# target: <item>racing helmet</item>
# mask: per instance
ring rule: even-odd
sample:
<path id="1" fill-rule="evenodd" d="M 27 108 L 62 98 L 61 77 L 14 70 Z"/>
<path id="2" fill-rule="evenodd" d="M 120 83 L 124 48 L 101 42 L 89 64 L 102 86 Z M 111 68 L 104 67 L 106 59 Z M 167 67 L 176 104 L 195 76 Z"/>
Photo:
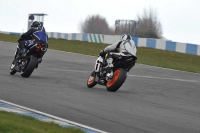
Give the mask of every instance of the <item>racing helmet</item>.
<path id="1" fill-rule="evenodd" d="M 40 22 L 36 21 L 34 21 L 33 23 L 32 21 L 31 27 L 32 27 L 36 28 L 41 26 Z"/>
<path id="2" fill-rule="evenodd" d="M 130 34 L 125 34 L 121 36 L 121 41 L 125 41 L 133 39 L 132 38 Z"/>

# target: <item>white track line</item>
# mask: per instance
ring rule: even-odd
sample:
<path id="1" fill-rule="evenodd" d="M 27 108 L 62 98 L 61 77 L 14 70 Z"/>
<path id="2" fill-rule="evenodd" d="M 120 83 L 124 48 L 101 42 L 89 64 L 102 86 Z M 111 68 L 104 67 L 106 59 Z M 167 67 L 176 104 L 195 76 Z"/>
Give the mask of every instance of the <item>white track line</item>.
<path id="1" fill-rule="evenodd" d="M 5 101 L 0 99 L 0 102 L 8 104 L 22 109 L 32 112 L 45 116 L 55 119 L 68 123 L 72 125 L 76 125 L 76 126 L 88 129 L 101 133 L 107 133 L 109 132 L 102 131 L 91 127 L 87 126 L 77 123 L 64 119 L 58 117 L 48 114 L 35 110 L 21 106 L 16 104 Z"/>
<path id="2" fill-rule="evenodd" d="M 51 68 L 47 68 L 48 70 L 59 71 L 73 72 L 86 73 L 91 73 L 93 71 L 86 71 L 76 70 L 62 69 Z"/>
<path id="3" fill-rule="evenodd" d="M 171 80 L 185 82 L 194 82 L 192 83 L 196 82 L 200 82 L 200 81 L 194 80 L 180 79 L 176 78 L 172 78 L 158 77 L 150 76 L 136 75 L 127 75 L 131 77 L 145 78 L 154 79 L 167 80 Z M 92 71 L 84 71 L 76 70 L 62 69 L 48 68 L 49 70 L 60 71 L 65 72 L 63 71 L 67 72 L 71 72 L 84 73 L 89 73 Z"/>
<path id="4" fill-rule="evenodd" d="M 180 81 L 185 82 L 200 82 L 200 81 L 194 80 L 180 79 L 174 78 L 170 78 L 158 77 L 148 76 L 134 75 L 129 75 L 127 76 L 134 77 L 144 78 L 157 79 L 170 80 Z"/>

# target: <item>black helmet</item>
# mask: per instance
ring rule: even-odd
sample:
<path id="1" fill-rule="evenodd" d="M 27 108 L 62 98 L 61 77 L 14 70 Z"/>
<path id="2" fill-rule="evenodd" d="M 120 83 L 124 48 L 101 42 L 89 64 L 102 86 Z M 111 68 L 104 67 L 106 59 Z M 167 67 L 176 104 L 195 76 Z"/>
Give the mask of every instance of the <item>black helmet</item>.
<path id="1" fill-rule="evenodd" d="M 36 28 L 41 26 L 40 22 L 36 21 L 34 21 L 31 25 L 31 27 L 35 27 Z"/>
<path id="2" fill-rule="evenodd" d="M 125 41 L 133 39 L 132 38 L 130 34 L 125 34 L 121 36 L 121 41 Z"/>
<path id="3" fill-rule="evenodd" d="M 129 37 L 126 39 L 131 40 L 132 40 L 132 36 L 130 34 L 126 35 Z"/>

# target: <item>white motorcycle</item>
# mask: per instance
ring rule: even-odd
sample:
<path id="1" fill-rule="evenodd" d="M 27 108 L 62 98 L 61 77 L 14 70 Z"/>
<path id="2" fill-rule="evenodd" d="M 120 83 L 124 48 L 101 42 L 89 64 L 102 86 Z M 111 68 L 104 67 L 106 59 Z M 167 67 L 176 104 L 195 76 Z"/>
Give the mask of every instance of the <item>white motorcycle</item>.
<path id="1" fill-rule="evenodd" d="M 97 59 L 95 63 L 94 70 L 90 75 L 87 81 L 87 86 L 90 88 L 94 87 L 97 84 L 105 86 L 108 91 L 115 92 L 120 88 L 125 81 L 127 76 L 127 72 L 134 66 L 137 59 L 137 57 L 136 57 L 131 54 L 127 52 L 125 53 L 127 54 L 118 54 L 118 58 L 113 63 L 114 67 L 111 68 L 107 67 L 107 62 L 106 60 L 107 56 L 106 54 L 106 58 L 104 58 L 100 56 Z"/>

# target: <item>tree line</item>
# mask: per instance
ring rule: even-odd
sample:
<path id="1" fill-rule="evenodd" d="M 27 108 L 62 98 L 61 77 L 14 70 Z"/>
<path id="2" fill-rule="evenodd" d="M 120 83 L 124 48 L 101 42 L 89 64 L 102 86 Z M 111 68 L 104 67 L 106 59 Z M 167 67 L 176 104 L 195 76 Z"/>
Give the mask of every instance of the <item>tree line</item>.
<path id="1" fill-rule="evenodd" d="M 136 25 L 136 26 L 129 23 L 130 24 L 125 23 L 120 24 L 118 31 L 119 32 L 116 32 L 116 28 L 110 27 L 105 17 L 102 16 L 98 14 L 96 15 L 89 15 L 85 20 L 80 22 L 79 27 L 80 31 L 83 33 L 103 34 L 109 35 L 124 34 L 130 34 L 137 37 L 146 38 L 155 38 L 157 39 L 162 38 L 162 26 L 158 18 L 157 12 L 151 7 L 150 7 L 146 9 L 145 8 L 142 14 L 137 16 Z M 133 35 L 132 29 L 134 29 L 134 33 Z"/>

